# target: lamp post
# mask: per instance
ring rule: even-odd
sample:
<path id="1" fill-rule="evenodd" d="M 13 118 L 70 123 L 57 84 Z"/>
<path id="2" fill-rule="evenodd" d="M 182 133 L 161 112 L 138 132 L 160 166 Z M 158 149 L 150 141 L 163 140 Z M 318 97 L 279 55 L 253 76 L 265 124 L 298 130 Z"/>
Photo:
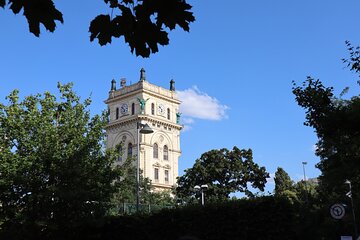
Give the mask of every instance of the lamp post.
<path id="1" fill-rule="evenodd" d="M 302 162 L 303 168 L 304 179 L 305 195 L 305 200 L 307 204 L 308 201 L 308 197 L 307 182 L 305 169 L 305 165 L 307 165 L 307 162 L 305 161 Z"/>
<path id="2" fill-rule="evenodd" d="M 139 122 L 137 124 L 137 162 L 136 181 L 136 211 L 139 212 L 139 207 L 140 199 L 139 195 L 140 183 L 140 143 L 140 133 L 144 134 L 148 134 L 153 133 L 153 131 L 149 126 L 148 124 L 143 124 Z"/>
<path id="3" fill-rule="evenodd" d="M 351 200 L 352 215 L 353 219 L 354 228 L 355 238 L 359 237 L 358 236 L 358 233 L 356 224 L 356 220 L 354 207 L 352 195 L 352 189 L 351 182 L 348 180 L 347 179 L 344 183 L 349 185 L 349 191 L 350 192 L 346 193 L 346 197 L 347 195 Z"/>
<path id="4" fill-rule="evenodd" d="M 208 185 L 206 184 L 204 184 L 200 186 L 198 185 L 197 185 L 194 187 L 195 191 L 198 191 L 196 192 L 200 191 L 201 193 L 201 203 L 203 207 L 205 203 L 205 194 L 204 192 L 208 189 Z"/>
<path id="5" fill-rule="evenodd" d="M 308 163 L 305 161 L 301 163 L 303 164 L 304 181 L 306 182 L 306 176 L 305 169 L 305 165 Z"/>

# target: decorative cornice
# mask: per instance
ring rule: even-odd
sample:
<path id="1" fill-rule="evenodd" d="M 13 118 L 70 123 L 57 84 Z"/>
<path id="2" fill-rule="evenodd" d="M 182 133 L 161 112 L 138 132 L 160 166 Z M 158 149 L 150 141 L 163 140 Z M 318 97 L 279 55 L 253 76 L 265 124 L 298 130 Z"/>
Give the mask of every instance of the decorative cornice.
<path id="1" fill-rule="evenodd" d="M 180 130 L 184 127 L 181 125 L 166 121 L 162 121 L 154 118 L 149 115 L 133 115 L 135 116 L 124 120 L 118 119 L 120 120 L 116 120 L 108 124 L 105 128 L 106 130 L 110 130 L 114 128 L 120 127 L 126 125 L 139 122 L 142 121 L 146 121 L 150 123 L 160 124 L 160 125 L 173 128 L 177 130 Z"/>

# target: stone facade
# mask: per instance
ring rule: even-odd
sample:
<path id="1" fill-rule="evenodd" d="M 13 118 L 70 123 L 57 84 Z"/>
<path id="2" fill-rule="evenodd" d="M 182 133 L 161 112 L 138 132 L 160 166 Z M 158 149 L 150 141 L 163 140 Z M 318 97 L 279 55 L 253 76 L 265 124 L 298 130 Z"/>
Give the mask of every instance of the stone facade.
<path id="1" fill-rule="evenodd" d="M 144 177 L 151 179 L 152 183 L 156 190 L 169 189 L 175 184 L 178 176 L 178 160 L 181 154 L 180 145 L 180 131 L 182 127 L 179 123 L 179 107 L 180 103 L 175 92 L 174 81 L 172 80 L 170 84 L 170 90 L 149 83 L 145 78 L 145 72 L 142 68 L 140 79 L 137 83 L 127 86 L 123 79 L 121 88 L 116 91 L 116 83 L 113 79 L 111 90 L 108 98 L 105 102 L 108 106 L 110 113 L 110 118 L 109 123 L 106 128 L 107 136 L 107 148 L 113 148 L 122 142 L 122 148 L 118 150 L 123 152 L 122 157 L 119 158 L 117 164 L 121 164 L 122 161 L 129 156 L 137 156 L 137 123 L 148 124 L 154 132 L 150 134 L 139 134 L 140 158 L 140 168 L 143 172 Z"/>

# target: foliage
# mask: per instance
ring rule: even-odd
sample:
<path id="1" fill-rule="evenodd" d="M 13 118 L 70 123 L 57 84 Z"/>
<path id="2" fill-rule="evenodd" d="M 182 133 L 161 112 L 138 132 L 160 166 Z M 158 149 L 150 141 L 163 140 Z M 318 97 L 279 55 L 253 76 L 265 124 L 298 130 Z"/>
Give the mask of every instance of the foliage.
<path id="1" fill-rule="evenodd" d="M 359 193 L 360 183 L 360 102 L 360 95 L 354 96 L 349 99 L 343 99 L 334 95 L 332 87 L 325 87 L 321 81 L 309 77 L 301 86 L 297 86 L 294 82 L 293 92 L 296 98 L 297 103 L 306 110 L 306 118 L 305 125 L 313 127 L 318 137 L 317 148 L 316 154 L 320 157 L 320 162 L 316 166 L 321 170 L 320 183 L 322 197 L 329 200 L 334 199 L 344 198 L 346 190 L 345 181 L 347 178 L 353 183 L 353 197 L 358 199 L 360 197 Z M 354 48 L 347 42 L 350 54 L 350 58 L 343 61 L 350 66 L 352 71 L 359 73 L 360 69 L 359 48 Z"/>
<path id="2" fill-rule="evenodd" d="M 301 239 L 339 239 L 339 235 L 350 235 L 353 226 L 342 222 L 335 221 L 329 217 L 328 209 L 317 209 L 301 208 L 284 199 L 269 196 L 265 197 L 208 204 L 203 207 L 198 205 L 190 205 L 180 208 L 163 210 L 152 215 L 137 215 L 108 217 L 95 221 L 84 222 L 75 228 L 72 233 L 60 232 L 51 239 L 98 239 L 104 240 L 117 238 L 138 240 L 155 239 L 207 239 L 211 240 L 230 239 L 268 239 L 284 240 L 290 239 L 294 240 Z M 14 233 L 16 235 L 0 235 L 1 239 L 26 239 L 26 235 Z"/>
<path id="3" fill-rule="evenodd" d="M 296 191 L 295 190 L 294 183 L 288 174 L 283 168 L 279 167 L 278 167 L 276 172 L 275 173 L 274 182 L 275 180 L 275 187 L 274 191 L 275 197 L 279 198 L 283 198 L 288 200 L 292 203 L 296 203 L 299 202 L 299 199 Z"/>
<path id="4" fill-rule="evenodd" d="M 350 56 L 348 59 L 342 59 L 344 63 L 346 63 L 350 70 L 355 72 L 356 73 L 360 73 L 360 46 L 354 46 L 348 41 L 345 42 L 349 52 Z M 359 84 L 360 84 L 359 80 L 358 83 Z"/>
<path id="5" fill-rule="evenodd" d="M 294 184 L 287 172 L 282 168 L 280 167 L 278 167 L 276 172 L 275 173 L 274 182 L 275 180 L 275 195 L 279 195 L 288 190 L 293 190 L 293 184 Z"/>
<path id="6" fill-rule="evenodd" d="M 190 10 L 193 7 L 183 0 L 104 0 L 111 10 L 111 15 L 100 14 L 91 21 L 89 29 L 90 34 L 90 40 L 98 39 L 99 45 L 104 45 L 112 42 L 112 37 L 119 38 L 123 36 L 125 41 L 129 46 L 132 53 L 135 51 L 136 56 L 149 57 L 150 53 L 154 53 L 158 52 L 158 44 L 163 46 L 169 44 L 169 40 L 168 35 L 169 31 L 174 30 L 177 25 L 185 31 L 189 31 L 189 24 L 195 21 L 193 14 Z M 62 14 L 55 6 L 53 0 L 34 0 L 30 1 L 8 0 L 0 0 L 0 7 L 4 8 L 7 3 L 12 12 L 17 15 L 23 8 L 23 13 L 29 24 L 29 30 L 36 36 L 40 36 L 40 23 L 50 32 L 54 32 L 56 25 L 56 21 L 63 23 L 63 18 Z M 114 10 L 120 13 L 113 17 Z"/>
<path id="7" fill-rule="evenodd" d="M 290 203 L 304 205 L 307 207 L 310 207 L 310 205 L 317 205 L 318 201 L 318 185 L 316 180 L 312 180 L 308 179 L 307 181 L 302 180 L 298 182 L 294 183 L 294 182 L 283 168 L 279 167 L 275 173 L 275 188 L 274 192 L 276 196 L 274 197 L 287 199 Z"/>
<path id="8" fill-rule="evenodd" d="M 319 197 L 318 190 L 319 192 L 318 186 L 318 182 L 309 180 L 305 181 L 301 180 L 302 181 L 297 182 L 293 187 L 297 197 L 298 201 L 304 204 L 309 205 L 318 205 L 319 201 Z"/>
<path id="9" fill-rule="evenodd" d="M 160 191 L 156 192 L 154 191 L 149 194 L 147 201 L 148 204 L 152 204 L 162 206 L 174 206 L 175 202 L 175 200 L 173 196 L 172 195 L 170 190 L 163 190 L 165 191 Z"/>
<path id="10" fill-rule="evenodd" d="M 211 240 L 234 239 L 248 240 L 253 239 L 281 240 L 314 239 L 338 239 L 341 234 L 348 235 L 351 231 L 347 225 L 335 221 L 329 218 L 328 209 L 324 210 L 309 209 L 300 209 L 297 205 L 291 204 L 286 199 L 280 199 L 268 196 L 254 199 L 246 199 L 208 204 L 203 207 L 198 205 L 191 205 L 181 208 L 165 210 L 155 214 L 146 216 L 125 216 L 108 218 L 101 222 L 93 225 L 82 228 L 83 231 L 78 233 L 82 238 L 89 239 L 115 239 L 120 236 L 124 239 L 142 240 L 149 239 L 207 239 Z"/>
<path id="11" fill-rule="evenodd" d="M 158 52 L 158 44 L 163 46 L 169 44 L 168 33 L 165 29 L 173 30 L 177 25 L 186 31 L 189 31 L 189 23 L 195 21 L 194 15 L 190 12 L 191 6 L 183 0 L 140 0 L 142 1 L 124 0 L 119 2 L 116 0 L 103 0 L 114 10 L 118 10 L 121 14 L 114 17 L 107 15 L 99 15 L 91 22 L 89 30 L 91 34 L 90 39 L 92 42 L 96 37 L 100 45 L 104 45 L 112 42 L 111 37 L 119 38 L 123 35 L 125 42 L 129 44 L 132 53 L 135 51 L 136 56 L 148 57 L 152 53 Z"/>
<path id="12" fill-rule="evenodd" d="M 319 178 L 318 197 L 313 198 L 309 195 L 309 202 L 313 201 L 324 210 L 334 203 L 342 203 L 351 206 L 350 199 L 344 194 L 349 191 L 348 186 L 344 184 L 346 180 L 350 180 L 352 184 L 352 197 L 355 206 L 359 205 L 360 195 L 360 123 L 360 95 L 355 95 L 350 98 L 344 99 L 343 97 L 349 88 L 345 88 L 341 93 L 339 97 L 335 96 L 333 87 L 324 87 L 321 81 L 308 77 L 302 86 L 297 86 L 294 82 L 293 92 L 295 95 L 297 103 L 306 110 L 306 120 L 304 124 L 314 128 L 318 138 L 316 154 L 320 157 L 320 161 L 316 166 L 321 170 L 321 174 Z M 342 59 L 354 73 L 359 74 L 360 70 L 360 54 L 359 47 L 354 47 L 348 42 L 346 42 L 350 56 L 348 59 Z M 344 219 L 336 224 L 336 228 L 339 233 L 352 232 L 349 227 L 353 224 L 350 214 L 347 214 Z M 299 184 L 296 188 L 298 192 L 304 192 L 304 187 L 309 193 L 314 192 L 309 185 Z M 359 210 L 355 207 L 355 214 L 359 215 Z M 327 225 L 330 224 L 329 219 L 323 222 Z M 352 209 L 348 208 L 347 212 L 350 213 Z"/>
<path id="13" fill-rule="evenodd" d="M 109 152 L 105 152 L 101 143 L 105 136 L 103 128 L 106 123 L 106 115 L 90 117 L 89 107 L 90 99 L 81 102 L 79 97 L 72 91 L 72 84 L 58 85 L 61 101 L 48 92 L 26 97 L 23 101 L 19 102 L 19 92 L 15 89 L 7 98 L 9 102 L 8 106 L 0 104 L 0 219 L 4 222 L 2 227 L 27 226 L 31 229 L 58 229 L 62 231 L 87 219 L 96 218 L 104 215 L 107 205 L 114 190 L 111 184 L 117 173 L 111 166 L 115 156 Z"/>
<path id="14" fill-rule="evenodd" d="M 119 176 L 114 183 L 116 191 L 113 197 L 113 203 L 136 203 L 136 166 L 134 158 L 129 158 L 118 166 L 119 172 Z M 140 203 L 144 203 L 146 198 L 150 193 L 151 188 L 152 188 L 150 180 L 147 178 L 144 179 L 140 171 L 139 185 L 140 187 Z"/>
<path id="15" fill-rule="evenodd" d="M 222 239 L 274 239 L 278 240 L 285 239 L 301 239 L 296 237 L 296 216 L 291 205 L 284 201 L 269 197 L 251 200 L 229 201 L 221 203 L 207 205 L 204 207 L 191 205 L 183 208 L 164 210 L 151 216 L 125 216 L 108 218 L 100 224 L 95 225 L 85 228 L 80 236 L 85 239 L 114 239 L 118 238 L 138 240 L 153 239 L 163 240 L 164 239 L 207 239 L 211 240 Z"/>
<path id="16" fill-rule="evenodd" d="M 56 25 L 55 21 L 59 21 L 63 24 L 63 16 L 61 12 L 56 8 L 52 0 L 36 0 L 30 1 L 8 0 L 0 0 L 0 7 L 4 8 L 6 4 L 9 4 L 9 8 L 11 9 L 14 14 L 18 14 L 23 9 L 23 14 L 26 18 L 28 22 L 29 26 L 29 31 L 35 35 L 35 36 L 39 37 L 40 33 L 40 23 L 50 32 L 54 32 Z"/>
<path id="17" fill-rule="evenodd" d="M 253 161 L 251 149 L 247 150 L 234 147 L 230 151 L 224 148 L 219 150 L 212 150 L 202 154 L 200 158 L 196 160 L 192 168 L 185 170 L 185 174 L 178 178 L 178 186 L 176 189 L 176 193 L 179 198 L 189 202 L 194 194 L 194 186 L 198 185 L 207 184 L 209 189 L 206 192 L 206 201 L 221 201 L 229 199 L 229 193 L 240 192 L 244 192 L 249 195 L 252 195 L 248 188 L 249 182 L 253 188 L 257 188 L 263 191 L 266 182 L 266 178 L 270 176 L 266 171 L 265 167 L 260 167 L 255 163 Z"/>
<path id="18" fill-rule="evenodd" d="M 119 173 L 117 178 L 114 182 L 114 184 L 116 191 L 113 196 L 111 202 L 112 206 L 119 206 L 125 203 L 136 203 L 136 169 L 135 158 L 128 158 L 128 159 L 116 167 Z M 139 185 L 139 204 L 165 205 L 174 205 L 174 199 L 171 195 L 170 191 L 163 191 L 155 192 L 150 179 L 143 177 L 142 171 L 140 168 Z"/>

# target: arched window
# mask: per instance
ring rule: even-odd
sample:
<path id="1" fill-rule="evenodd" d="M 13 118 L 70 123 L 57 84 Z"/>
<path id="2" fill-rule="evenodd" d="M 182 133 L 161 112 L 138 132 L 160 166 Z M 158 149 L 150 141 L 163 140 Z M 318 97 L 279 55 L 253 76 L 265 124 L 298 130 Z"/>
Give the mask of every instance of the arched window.
<path id="1" fill-rule="evenodd" d="M 153 102 L 151 105 L 151 114 L 154 115 L 155 113 L 155 105 Z"/>
<path id="2" fill-rule="evenodd" d="M 159 168 L 154 168 L 154 176 L 155 182 L 158 182 L 159 180 Z"/>
<path id="3" fill-rule="evenodd" d="M 167 108 L 167 117 L 170 121 L 170 108 Z"/>
<path id="4" fill-rule="evenodd" d="M 158 158 L 158 145 L 155 143 L 153 146 L 153 158 Z"/>
<path id="5" fill-rule="evenodd" d="M 169 183 L 169 170 L 164 170 L 164 177 L 165 183 Z"/>
<path id="6" fill-rule="evenodd" d="M 166 144 L 163 149 L 163 158 L 164 160 L 168 160 L 168 148 Z"/>
<path id="7" fill-rule="evenodd" d="M 128 152 L 128 157 L 132 157 L 132 147 L 133 149 L 132 143 L 129 143 L 128 146 L 128 150 L 127 148 Z"/>
<path id="8" fill-rule="evenodd" d="M 122 144 L 123 143 L 121 143 L 118 148 L 118 155 L 119 153 L 117 161 L 118 160 L 120 162 L 122 162 L 123 153 Z"/>
<path id="9" fill-rule="evenodd" d="M 132 103 L 131 110 L 133 116 L 135 113 L 135 103 Z"/>
<path id="10" fill-rule="evenodd" d="M 119 108 L 116 108 L 116 119 L 120 118 L 119 117 Z"/>

